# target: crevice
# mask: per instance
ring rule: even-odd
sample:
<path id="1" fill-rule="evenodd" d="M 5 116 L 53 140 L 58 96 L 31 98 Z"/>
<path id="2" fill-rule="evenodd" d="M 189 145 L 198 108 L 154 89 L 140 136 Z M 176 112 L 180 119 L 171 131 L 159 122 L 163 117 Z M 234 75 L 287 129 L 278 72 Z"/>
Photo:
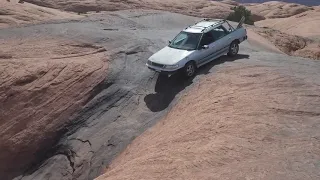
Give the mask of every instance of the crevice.
<path id="1" fill-rule="evenodd" d="M 72 175 L 75 171 L 75 156 L 77 156 L 76 152 L 71 149 L 67 148 L 65 149 L 60 149 L 59 152 L 56 153 L 56 155 L 62 155 L 66 156 L 69 162 L 71 169 L 72 167 L 73 172 Z"/>
<path id="2" fill-rule="evenodd" d="M 136 51 L 132 50 L 134 51 L 128 51 L 124 53 L 127 55 L 131 55 L 139 53 L 139 51 Z"/>
<path id="3" fill-rule="evenodd" d="M 96 49 L 100 49 L 101 47 L 91 44 L 87 43 L 84 43 L 80 44 L 72 44 L 69 46 L 73 47 L 88 48 Z"/>
<path id="4" fill-rule="evenodd" d="M 115 145 L 111 143 L 106 145 L 109 147 L 115 147 Z"/>
<path id="5" fill-rule="evenodd" d="M 88 140 L 83 140 L 79 138 L 72 138 L 69 140 L 75 140 L 79 141 L 83 143 L 88 143 L 90 146 L 91 148 L 92 145 L 90 141 Z"/>
<path id="6" fill-rule="evenodd" d="M 298 110 L 283 109 L 277 108 L 270 108 L 277 113 L 280 113 L 286 115 L 302 116 L 306 116 L 313 117 L 320 116 L 320 113 L 316 112 L 305 111 L 301 110 L 300 111 Z"/>
<path id="7" fill-rule="evenodd" d="M 90 93 L 90 95 L 87 99 L 83 104 L 84 105 L 85 105 L 93 99 L 95 98 L 93 97 L 95 97 L 104 90 L 108 88 L 112 85 L 113 85 L 113 82 L 110 82 L 106 83 L 105 81 L 101 81 L 98 85 L 96 85 Z"/>
<path id="8" fill-rule="evenodd" d="M 106 28 L 102 29 L 108 31 L 118 31 L 119 29 Z"/>
<path id="9" fill-rule="evenodd" d="M 13 83 L 14 87 L 15 85 L 18 86 L 23 86 L 27 84 L 29 84 L 36 80 L 37 78 L 37 76 L 33 75 L 28 75 L 26 76 L 25 76 L 19 79 L 15 82 Z"/>

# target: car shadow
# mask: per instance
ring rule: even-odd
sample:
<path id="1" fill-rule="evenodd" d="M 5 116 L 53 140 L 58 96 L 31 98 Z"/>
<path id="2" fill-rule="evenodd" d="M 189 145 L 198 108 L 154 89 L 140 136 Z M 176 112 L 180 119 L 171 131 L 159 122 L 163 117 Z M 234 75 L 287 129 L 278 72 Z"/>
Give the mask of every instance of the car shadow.
<path id="1" fill-rule="evenodd" d="M 146 104 L 147 107 L 153 112 L 158 112 L 163 110 L 167 108 L 170 104 L 177 94 L 192 84 L 195 77 L 190 78 L 186 79 L 181 73 L 176 73 L 178 74 L 173 75 L 170 77 L 163 75 L 159 75 L 155 86 L 155 93 L 149 94 L 145 96 L 144 100 Z M 224 56 L 212 61 L 209 63 L 203 66 L 198 69 L 197 75 L 204 74 L 208 74 L 210 73 L 210 69 L 216 65 L 221 64 L 226 62 L 230 62 L 242 59 L 248 59 L 250 55 L 239 54 L 238 55 L 234 57 Z"/>

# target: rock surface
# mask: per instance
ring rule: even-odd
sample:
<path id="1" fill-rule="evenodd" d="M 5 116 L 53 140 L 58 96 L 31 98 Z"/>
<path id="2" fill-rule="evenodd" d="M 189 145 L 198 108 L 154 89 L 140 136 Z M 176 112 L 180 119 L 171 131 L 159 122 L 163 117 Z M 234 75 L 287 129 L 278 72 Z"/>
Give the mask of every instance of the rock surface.
<path id="1" fill-rule="evenodd" d="M 7 179 L 13 175 L 19 173 L 32 163 L 36 163 L 37 159 L 41 157 L 44 149 L 49 149 L 56 142 L 64 128 L 70 121 L 74 113 L 80 110 L 90 96 L 94 87 L 102 81 L 106 75 L 107 64 L 102 52 L 104 49 L 86 44 L 74 42 L 59 38 L 42 38 L 20 39 L 11 38 L 4 40 L 0 40 L 0 107 L 0 147 L 1 151 L 0 156 L 0 179 Z"/>
<path id="2" fill-rule="evenodd" d="M 261 27 L 267 27 L 281 31 L 288 34 L 302 36 L 302 37 L 315 38 L 320 39 L 320 8 L 313 7 L 315 8 L 315 10 L 311 10 L 301 13 L 297 15 L 286 18 L 282 18 L 268 19 L 260 21 L 255 23 L 256 26 Z"/>
<path id="3" fill-rule="evenodd" d="M 224 58 L 203 68 L 195 79 L 186 82 L 178 76 L 170 78 L 159 77 L 145 68 L 145 61 L 154 52 L 160 49 L 180 30 L 199 19 L 186 16 L 158 11 L 141 11 L 129 10 L 96 14 L 83 19 L 59 21 L 25 27 L 0 30 L 0 53 L 1 107 L 0 126 L 2 130 L 0 148 L 4 150 L 0 154 L 0 179 L 10 179 L 17 174 L 19 180 L 54 179 L 92 179 L 101 174 L 115 156 L 120 152 L 136 137 L 163 117 L 185 90 L 200 82 L 200 77 L 208 76 L 210 69 L 214 71 L 229 64 L 239 65 L 235 62 L 247 63 L 243 67 L 257 63 L 276 67 L 291 67 L 303 63 L 306 70 L 300 70 L 307 73 L 304 78 L 317 83 L 318 66 L 309 60 L 273 54 L 263 53 L 266 49 L 245 43 L 241 46 L 243 54 L 239 56 L 239 60 Z M 226 17 L 235 2 L 231 1 L 216 2 L 204 1 L 189 1 L 188 6 L 180 1 L 88 1 L 45 1 L 29 0 L 38 4 L 78 12 L 139 8 L 160 9 L 198 16 L 217 17 Z M 293 50 L 283 49 L 289 54 L 297 55 L 306 40 L 298 38 Z M 318 45 L 310 44 L 313 51 L 317 51 Z M 281 34 L 275 36 L 283 38 L 288 36 Z M 308 51 L 306 57 L 314 57 Z M 272 53 L 277 51 L 272 48 L 268 48 Z M 266 40 L 274 36 L 264 36 Z M 289 40 L 285 45 L 291 45 Z"/>
<path id="4" fill-rule="evenodd" d="M 1 127 L 8 130 L 3 132 L 1 148 L 1 167 L 0 179 L 10 179 L 14 174 L 18 180 L 55 179 L 92 179 L 101 174 L 107 164 L 138 135 L 151 126 L 167 111 L 177 95 L 192 83 L 179 79 L 159 80 L 154 73 L 145 68 L 145 61 L 152 53 L 166 44 L 168 39 L 173 38 L 177 31 L 198 19 L 181 15 L 154 11 L 123 11 L 91 16 L 80 21 L 69 21 L 41 24 L 27 27 L 4 29 L 0 30 L 0 37 L 3 41 L 2 45 L 3 57 L 10 58 L 2 60 L 1 68 L 8 70 L 2 77 L 9 84 L 4 84 L 3 94 L 7 97 L 12 88 L 16 89 L 12 79 L 22 79 L 29 74 L 35 74 L 36 79 L 24 81 L 26 88 L 19 88 L 14 96 L 1 106 L 5 107 L 3 117 L 11 117 L 7 119 L 1 118 L 2 122 Z M 99 69 L 104 63 L 105 58 L 109 59 L 107 72 Z M 100 51 L 100 47 L 106 48 L 107 52 L 95 55 L 90 51 Z M 91 53 L 87 56 L 78 57 L 79 51 Z M 14 102 L 22 104 L 17 109 L 12 107 Z M 14 71 L 8 68 L 15 65 L 21 68 Z M 21 76 L 14 76 L 9 72 L 20 72 Z M 50 35 L 49 40 L 38 39 Z M 77 110 L 78 113 L 72 115 L 71 110 Z M 13 37 L 19 40 L 11 43 Z M 107 77 L 103 82 L 99 83 L 103 77 Z M 86 43 L 73 43 L 75 40 Z M 42 70 L 50 73 L 38 73 Z M 60 59 L 62 55 L 69 57 Z M 21 156 L 11 156 L 15 153 Z M 31 112 L 36 115 L 30 117 Z M 169 31 L 165 26 L 170 26 Z M 68 56 L 76 56 L 75 59 Z"/>
<path id="5" fill-rule="evenodd" d="M 174 179 L 261 179 L 269 180 L 278 179 L 305 179 L 316 180 L 320 178 L 320 117 L 320 64 L 316 61 L 304 60 L 263 52 L 255 53 L 242 50 L 248 59 L 241 58 L 233 62 L 228 62 L 202 79 L 180 99 L 178 103 L 165 118 L 136 139 L 106 169 L 106 173 L 95 180 Z M 227 60 L 224 56 L 221 61 Z"/>
<path id="6" fill-rule="evenodd" d="M 252 28 L 252 30 L 266 39 L 275 45 L 278 49 L 287 54 L 293 56 L 298 56 L 303 57 L 320 60 L 320 40 L 316 39 L 310 39 L 298 36 L 292 35 L 287 34 L 280 31 L 268 28 Z"/>
<path id="7" fill-rule="evenodd" d="M 50 20 L 69 19 L 74 19 L 82 17 L 73 13 L 67 12 L 63 12 L 59 10 L 43 7 L 38 6 L 28 3 L 18 3 L 19 0 L 11 0 L 10 2 L 3 0 L 1 1 L 0 2 L 0 28 L 4 28 L 9 27 L 23 25 L 28 24 L 37 23 Z"/>
<path id="8" fill-rule="evenodd" d="M 259 3 L 254 4 L 256 3 L 246 5 L 247 8 L 254 14 L 258 14 L 264 17 L 269 19 L 272 18 L 284 18 L 293 16 L 307 11 L 312 10 L 312 7 L 307 6 L 298 4 L 282 2 L 278 1 L 269 1 L 271 2 Z"/>

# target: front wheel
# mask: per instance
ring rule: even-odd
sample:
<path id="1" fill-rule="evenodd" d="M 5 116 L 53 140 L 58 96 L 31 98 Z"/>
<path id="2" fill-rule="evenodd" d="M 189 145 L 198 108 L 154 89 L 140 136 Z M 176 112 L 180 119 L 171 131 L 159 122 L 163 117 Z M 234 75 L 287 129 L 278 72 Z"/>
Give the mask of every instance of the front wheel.
<path id="1" fill-rule="evenodd" d="M 238 54 L 239 48 L 239 44 L 238 43 L 234 41 L 235 42 L 232 42 L 229 48 L 228 56 L 231 56 L 232 57 Z"/>
<path id="2" fill-rule="evenodd" d="M 194 62 L 189 62 L 185 65 L 184 70 L 184 72 L 185 76 L 190 77 L 194 76 L 196 72 L 196 67 Z"/>

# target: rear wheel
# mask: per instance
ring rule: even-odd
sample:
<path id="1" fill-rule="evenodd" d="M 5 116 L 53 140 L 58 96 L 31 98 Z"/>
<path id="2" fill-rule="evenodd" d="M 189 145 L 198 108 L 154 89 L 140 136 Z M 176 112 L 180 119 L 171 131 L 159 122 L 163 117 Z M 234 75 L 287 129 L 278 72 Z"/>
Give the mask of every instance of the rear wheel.
<path id="1" fill-rule="evenodd" d="M 230 57 L 237 55 L 239 50 L 239 46 L 238 42 L 234 41 L 230 44 L 228 55 L 228 56 L 232 56 Z"/>
<path id="2" fill-rule="evenodd" d="M 194 76 L 196 72 L 196 68 L 195 63 L 191 61 L 192 62 L 189 62 L 185 65 L 184 70 L 184 72 L 185 76 L 190 77 Z"/>

